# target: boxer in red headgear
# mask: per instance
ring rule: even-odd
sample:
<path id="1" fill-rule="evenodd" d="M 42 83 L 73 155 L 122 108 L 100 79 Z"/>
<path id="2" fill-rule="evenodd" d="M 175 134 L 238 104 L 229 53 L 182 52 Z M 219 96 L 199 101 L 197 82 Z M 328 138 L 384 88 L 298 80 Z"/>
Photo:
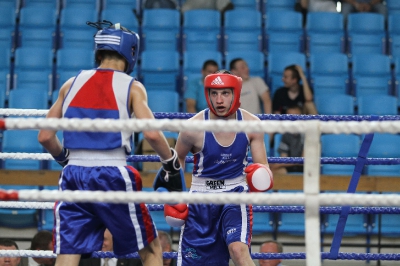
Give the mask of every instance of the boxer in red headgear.
<path id="1" fill-rule="evenodd" d="M 263 133 L 223 132 L 200 132 L 189 131 L 180 133 L 175 147 L 182 167 L 185 163 L 185 159 L 190 151 L 194 156 L 194 165 L 192 176 L 191 192 L 205 192 L 209 193 L 228 192 L 266 191 L 272 187 L 273 181 L 272 175 L 268 165 Z M 251 238 L 252 212 L 252 207 L 245 204 L 236 205 L 232 204 L 221 205 L 211 204 L 188 204 L 188 218 L 182 216 L 183 210 L 165 213 L 169 216 L 173 216 L 178 213 L 181 220 L 186 220 L 182 227 L 178 255 L 178 265 L 229 265 L 230 257 L 236 265 L 253 265 L 249 250 Z M 225 70 L 205 76 L 204 89 L 209 108 L 198 113 L 189 120 L 232 120 L 259 121 L 258 117 L 240 108 L 240 94 L 242 86 L 242 79 Z M 249 146 L 251 151 L 254 164 L 248 165 L 247 161 Z"/>

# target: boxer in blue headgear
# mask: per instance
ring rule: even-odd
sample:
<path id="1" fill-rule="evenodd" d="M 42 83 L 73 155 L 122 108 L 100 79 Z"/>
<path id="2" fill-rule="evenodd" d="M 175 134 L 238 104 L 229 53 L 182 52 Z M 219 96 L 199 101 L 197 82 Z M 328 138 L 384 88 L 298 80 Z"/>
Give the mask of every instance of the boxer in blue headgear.
<path id="1" fill-rule="evenodd" d="M 61 86 L 58 99 L 50 109 L 47 116 L 53 118 L 130 119 L 132 112 L 137 119 L 154 119 L 153 112 L 148 108 L 146 90 L 142 84 L 129 75 L 134 68 L 139 50 L 139 36 L 122 26 L 106 21 L 87 24 L 98 29 L 95 35 L 97 68 L 81 71 Z M 114 253 L 118 256 L 124 256 L 138 251 L 144 265 L 162 265 L 162 251 L 155 226 L 146 205 L 141 203 L 118 204 L 57 202 L 55 206 L 54 251 L 57 255 L 56 265 L 78 266 L 81 255 L 101 250 L 105 229 L 108 228 L 114 238 Z M 132 131 L 114 132 L 89 132 L 63 131 L 63 145 L 56 136 L 56 131 L 48 130 L 40 130 L 38 140 L 63 168 L 59 183 L 59 190 L 94 191 L 142 191 L 142 183 L 139 171 L 126 164 L 126 156 L 131 150 Z M 162 131 L 143 131 L 144 137 L 160 156 L 163 167 L 157 181 L 168 190 L 182 191 L 181 167 L 174 150 L 170 148 Z"/>

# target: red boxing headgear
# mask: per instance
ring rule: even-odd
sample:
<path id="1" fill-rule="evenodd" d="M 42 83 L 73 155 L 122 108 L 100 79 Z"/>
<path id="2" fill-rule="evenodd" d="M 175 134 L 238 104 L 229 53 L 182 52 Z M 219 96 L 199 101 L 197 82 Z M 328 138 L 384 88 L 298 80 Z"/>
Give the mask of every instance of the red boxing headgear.
<path id="1" fill-rule="evenodd" d="M 209 89 L 226 89 L 228 88 L 233 90 L 233 97 L 231 105 L 227 113 L 223 117 L 229 116 L 237 111 L 240 106 L 240 97 L 242 86 L 242 79 L 239 77 L 232 74 L 228 71 L 220 71 L 223 73 L 219 73 L 211 74 L 206 76 L 204 82 L 204 91 L 207 102 L 209 108 L 215 115 L 219 116 L 213 106 L 210 99 L 209 94 Z"/>

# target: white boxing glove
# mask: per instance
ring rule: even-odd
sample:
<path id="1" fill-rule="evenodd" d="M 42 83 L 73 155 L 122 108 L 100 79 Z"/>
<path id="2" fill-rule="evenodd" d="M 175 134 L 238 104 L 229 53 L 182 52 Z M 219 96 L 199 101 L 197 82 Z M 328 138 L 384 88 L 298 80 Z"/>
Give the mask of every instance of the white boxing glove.
<path id="1" fill-rule="evenodd" d="M 164 207 L 164 214 L 166 221 L 170 226 L 175 227 L 180 227 L 184 224 L 188 217 L 188 213 L 189 211 L 188 207 L 186 203 L 178 203 L 180 204 L 171 205 L 165 204 Z"/>
<path id="2" fill-rule="evenodd" d="M 246 177 L 250 192 L 264 192 L 272 188 L 273 186 L 273 175 L 270 169 L 265 165 L 257 163 L 255 163 L 250 165 L 245 168 Z"/>

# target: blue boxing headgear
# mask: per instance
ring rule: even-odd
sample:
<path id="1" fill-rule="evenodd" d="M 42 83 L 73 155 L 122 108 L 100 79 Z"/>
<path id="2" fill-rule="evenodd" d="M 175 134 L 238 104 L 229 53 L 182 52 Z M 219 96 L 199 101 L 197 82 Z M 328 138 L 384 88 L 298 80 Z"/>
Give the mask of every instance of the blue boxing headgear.
<path id="1" fill-rule="evenodd" d="M 126 61 L 127 65 L 124 72 L 130 74 L 133 70 L 137 60 L 139 51 L 139 45 L 140 39 L 138 34 L 127 29 L 119 24 L 121 23 L 113 24 L 108 21 L 103 20 L 103 22 L 87 22 L 88 25 L 95 27 L 99 29 L 94 38 L 96 46 L 95 51 L 96 55 L 99 50 L 107 50 L 114 51 L 121 55 Z M 105 23 L 108 27 L 102 27 Z"/>

